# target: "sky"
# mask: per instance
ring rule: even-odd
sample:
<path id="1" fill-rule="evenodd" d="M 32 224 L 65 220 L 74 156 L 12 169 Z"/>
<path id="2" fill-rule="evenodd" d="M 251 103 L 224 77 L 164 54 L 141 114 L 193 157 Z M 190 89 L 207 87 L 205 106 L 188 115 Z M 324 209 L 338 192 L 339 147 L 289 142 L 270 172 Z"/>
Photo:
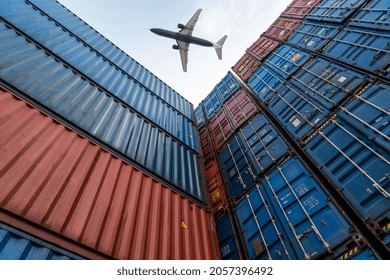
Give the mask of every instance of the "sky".
<path id="1" fill-rule="evenodd" d="M 146 0 L 142 1 L 128 0 L 58 0 L 65 6 L 158 77 L 196 106 L 212 91 L 216 84 L 220 81 L 242 56 L 245 52 L 276 19 L 292 0 L 165 0 Z M 189 48 L 189 59 L 187 73 L 183 72 L 179 52 L 173 49 L 174 40 L 158 36 L 149 31 L 150 28 L 162 28 L 178 32 L 177 23 L 186 24 L 198 8 L 203 9 L 192 35 L 203 38 L 212 42 L 216 42 L 224 35 L 228 35 L 223 50 L 223 60 L 218 60 L 214 49 L 191 44 Z"/>

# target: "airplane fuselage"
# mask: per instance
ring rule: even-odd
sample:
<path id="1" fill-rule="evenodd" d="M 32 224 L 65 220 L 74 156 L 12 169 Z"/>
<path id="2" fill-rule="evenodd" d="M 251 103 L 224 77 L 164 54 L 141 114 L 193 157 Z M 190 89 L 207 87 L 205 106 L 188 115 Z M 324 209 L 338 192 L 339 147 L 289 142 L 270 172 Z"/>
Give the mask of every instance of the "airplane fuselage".
<path id="1" fill-rule="evenodd" d="M 149 30 L 158 35 L 169 38 L 184 42 L 189 44 L 190 43 L 198 45 L 207 47 L 211 47 L 215 45 L 211 42 L 207 40 L 189 35 L 184 35 L 177 32 L 175 32 L 159 28 L 153 28 Z"/>

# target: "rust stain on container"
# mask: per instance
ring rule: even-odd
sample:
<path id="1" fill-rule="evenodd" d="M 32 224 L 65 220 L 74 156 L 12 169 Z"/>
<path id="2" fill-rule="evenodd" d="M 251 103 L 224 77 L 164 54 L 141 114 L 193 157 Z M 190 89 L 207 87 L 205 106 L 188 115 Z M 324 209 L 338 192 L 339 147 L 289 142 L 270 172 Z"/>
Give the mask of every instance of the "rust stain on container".
<path id="1" fill-rule="evenodd" d="M 92 143 L 16 97 L 0 87 L 0 207 L 10 212 L 103 253 L 118 259 L 214 259 L 219 257 L 216 249 L 214 227 L 211 216 L 204 209 L 125 162 Z M 181 224 L 183 220 L 188 227 L 184 231 Z"/>

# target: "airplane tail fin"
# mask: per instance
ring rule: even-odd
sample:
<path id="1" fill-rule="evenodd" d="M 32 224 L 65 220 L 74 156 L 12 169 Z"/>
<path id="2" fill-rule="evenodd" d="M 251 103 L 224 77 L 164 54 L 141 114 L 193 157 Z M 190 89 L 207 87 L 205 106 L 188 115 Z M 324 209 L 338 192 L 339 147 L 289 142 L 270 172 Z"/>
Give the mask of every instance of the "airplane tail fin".
<path id="1" fill-rule="evenodd" d="M 217 55 L 220 60 L 222 60 L 222 51 L 223 45 L 227 37 L 227 35 L 224 36 L 215 44 L 214 45 Z"/>

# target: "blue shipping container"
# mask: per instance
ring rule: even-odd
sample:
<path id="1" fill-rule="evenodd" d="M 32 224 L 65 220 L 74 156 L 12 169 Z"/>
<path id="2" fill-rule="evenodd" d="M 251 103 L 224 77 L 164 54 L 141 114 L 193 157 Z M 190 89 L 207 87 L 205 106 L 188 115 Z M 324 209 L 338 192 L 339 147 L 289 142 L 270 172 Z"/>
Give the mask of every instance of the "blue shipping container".
<path id="1" fill-rule="evenodd" d="M 269 198 L 264 196 L 263 189 L 260 185 L 256 184 L 254 188 L 241 200 L 235 209 L 235 213 L 238 221 L 243 241 L 248 259 L 271 260 L 278 260 L 297 259 L 297 258 L 285 231 L 279 220 L 274 217 L 278 217 L 273 207 L 268 204 Z"/>
<path id="2" fill-rule="evenodd" d="M 241 131 L 239 135 L 240 139 L 253 167 L 252 170 L 255 172 L 256 176 L 261 174 L 278 162 L 281 159 L 287 155 L 288 151 L 288 147 L 286 143 L 266 117 L 260 114 L 252 120 L 248 122 L 246 126 Z"/>
<path id="3" fill-rule="evenodd" d="M 280 89 L 282 85 L 291 74 L 309 58 L 309 54 L 287 45 L 282 45 L 275 51 L 251 77 L 248 81 L 248 85 L 255 93 L 261 101 L 268 102 L 274 96 L 276 91 Z"/>
<path id="4" fill-rule="evenodd" d="M 320 104 L 317 104 L 307 97 L 306 92 L 292 83 L 287 83 L 285 88 L 279 93 L 276 96 L 267 106 L 268 110 L 276 117 L 279 122 L 289 133 L 296 141 L 311 133 L 326 120 L 329 118 L 328 110 Z"/>
<path id="5" fill-rule="evenodd" d="M 281 76 L 285 80 L 299 67 L 309 58 L 310 54 L 303 51 L 287 45 L 282 45 L 274 51 L 266 60 L 265 65 L 270 67 L 270 69 Z"/>
<path id="6" fill-rule="evenodd" d="M 233 75 L 229 72 L 217 85 L 215 89 L 218 93 L 220 96 L 221 101 L 222 99 L 222 103 L 228 99 L 229 99 L 232 94 L 236 92 L 239 88 L 239 84 L 238 82 Z"/>
<path id="7" fill-rule="evenodd" d="M 215 90 L 213 90 L 203 101 L 203 105 L 206 113 L 207 119 L 211 119 L 222 107 L 222 103 L 219 99 L 217 94 Z"/>
<path id="8" fill-rule="evenodd" d="M 342 112 L 338 112 L 340 117 L 349 123 L 366 136 L 369 140 L 374 142 L 386 150 L 390 151 L 390 100 L 389 96 L 390 90 L 390 84 L 378 81 L 374 81 L 372 85 L 364 90 L 361 94 L 356 96 L 349 104 L 341 108 Z"/>
<path id="9" fill-rule="evenodd" d="M 389 63 L 390 59 L 390 33 L 378 30 L 358 28 L 351 26 L 347 26 L 332 40 L 324 50 L 324 54 L 328 56 L 354 66 L 359 67 L 368 71 L 373 72 L 385 77 L 390 78 L 390 67 Z"/>
<path id="10" fill-rule="evenodd" d="M 322 48 L 338 33 L 341 28 L 341 26 L 337 24 L 327 23 L 322 22 L 320 23 L 315 21 L 305 20 L 300 25 L 288 39 L 287 42 L 293 45 L 315 52 Z"/>
<path id="11" fill-rule="evenodd" d="M 357 15 L 351 19 L 350 24 L 352 25 L 374 29 L 380 29 L 390 31 L 390 23 L 389 19 L 390 15 L 389 13 L 390 9 L 390 2 L 382 0 L 372 0 L 367 6 L 363 7 Z"/>
<path id="12" fill-rule="evenodd" d="M 385 217 L 390 218 L 390 182 L 389 178 L 390 164 L 390 152 L 376 143 L 377 133 L 367 136 L 365 133 L 367 130 L 364 123 L 356 122 L 354 117 L 345 114 L 332 119 L 307 143 L 306 152 L 318 166 L 337 187 L 346 200 L 354 207 L 364 221 L 381 219 Z"/>
<path id="13" fill-rule="evenodd" d="M 254 259 L 318 259 L 331 254 L 333 249 L 351 238 L 350 226 L 341 211 L 338 210 L 323 189 L 297 157 L 293 157 L 281 165 L 277 165 L 275 170 L 266 175 L 238 206 L 236 212 L 250 257 Z M 263 250 L 256 250 L 256 246 Z"/>
<path id="14" fill-rule="evenodd" d="M 37 0 L 30 0 L 25 3 L 32 5 L 34 9 L 38 9 L 53 20 L 58 25 L 62 27 L 67 31 L 71 32 L 78 39 L 89 46 L 100 56 L 111 61 L 113 66 L 135 78 L 150 90 L 192 120 L 192 104 L 184 98 L 136 61 L 129 56 L 110 41 L 70 11 L 57 1 Z M 22 4 L 17 7 L 17 13 L 21 20 L 26 22 L 26 26 L 30 24 L 31 12 L 26 13 L 21 13 L 21 8 L 26 9 L 24 1 L 17 0 Z M 14 1 L 8 1 L 14 5 Z M 45 26 L 38 26 L 42 28 Z"/>
<path id="15" fill-rule="evenodd" d="M 205 119 L 204 117 L 202 108 L 202 104 L 198 104 L 200 105 L 195 108 L 195 116 L 196 122 L 198 129 L 199 129 L 203 127 L 205 123 Z"/>
<path id="16" fill-rule="evenodd" d="M 0 222 L 0 260 L 82 260 L 83 258 L 72 253 L 64 250 L 46 242 L 4 224 Z"/>
<path id="17" fill-rule="evenodd" d="M 258 69 L 248 80 L 247 84 L 254 92 L 258 98 L 260 100 L 265 103 L 272 99 L 275 95 L 277 91 L 281 88 L 285 80 L 279 75 L 270 70 L 270 68 L 264 65 Z"/>
<path id="18" fill-rule="evenodd" d="M 306 19 L 317 20 L 321 22 L 335 22 L 342 23 L 356 11 L 362 4 L 366 2 L 365 0 L 346 0 L 342 1 L 338 0 L 322 0 L 306 17 Z"/>
<path id="19" fill-rule="evenodd" d="M 79 71 L 79 73 L 89 79 L 100 88 L 110 93 L 141 115 L 153 122 L 162 129 L 169 133 L 193 149 L 199 151 L 199 144 L 195 136 L 195 130 L 193 122 L 144 86 L 136 81 L 129 75 L 114 65 L 104 57 L 100 55 L 93 49 L 88 46 L 73 35 L 65 30 L 51 19 L 34 9 L 24 1 L 17 0 L 10 2 L 0 2 L 1 15 L 6 20 L 21 30 L 61 59 L 66 66 L 70 65 Z"/>
<path id="20" fill-rule="evenodd" d="M 242 145 L 237 136 L 229 141 L 227 145 L 223 148 L 219 156 L 219 160 L 223 175 L 224 178 L 229 191 L 229 196 L 234 199 L 236 199 L 252 186 L 256 178 L 253 173 L 251 165 Z"/>
<path id="21" fill-rule="evenodd" d="M 80 130 L 89 137 L 93 137 L 114 151 L 119 153 L 126 160 L 130 160 L 139 167 L 146 168 L 150 173 L 161 177 L 180 190 L 200 200 L 205 202 L 205 193 L 200 161 L 197 154 L 166 133 L 157 128 L 154 124 L 142 118 L 118 100 L 89 82 L 55 59 L 0 22 L 0 54 L 0 76 L 2 80 L 12 85 L 29 98 L 39 103 L 41 107 L 70 125 Z M 183 133 L 191 133 L 183 125 L 175 126 L 172 122 L 171 127 L 183 131 Z M 194 133 L 191 137 L 196 138 Z"/>
<path id="22" fill-rule="evenodd" d="M 229 216 L 226 212 L 224 215 L 216 219 L 216 229 L 218 241 L 220 249 L 221 259 L 226 260 L 240 260 L 240 256 L 237 248 L 235 235 L 234 234 Z"/>
<path id="23" fill-rule="evenodd" d="M 272 100 L 268 106 L 269 111 L 273 114 L 292 136 L 296 140 L 300 140 L 309 135 L 329 118 L 334 110 L 344 101 L 348 100 L 357 89 L 364 81 L 367 75 L 352 70 L 347 67 L 319 57 L 316 57 L 300 68 L 291 78 L 286 84 L 285 88 Z"/>

